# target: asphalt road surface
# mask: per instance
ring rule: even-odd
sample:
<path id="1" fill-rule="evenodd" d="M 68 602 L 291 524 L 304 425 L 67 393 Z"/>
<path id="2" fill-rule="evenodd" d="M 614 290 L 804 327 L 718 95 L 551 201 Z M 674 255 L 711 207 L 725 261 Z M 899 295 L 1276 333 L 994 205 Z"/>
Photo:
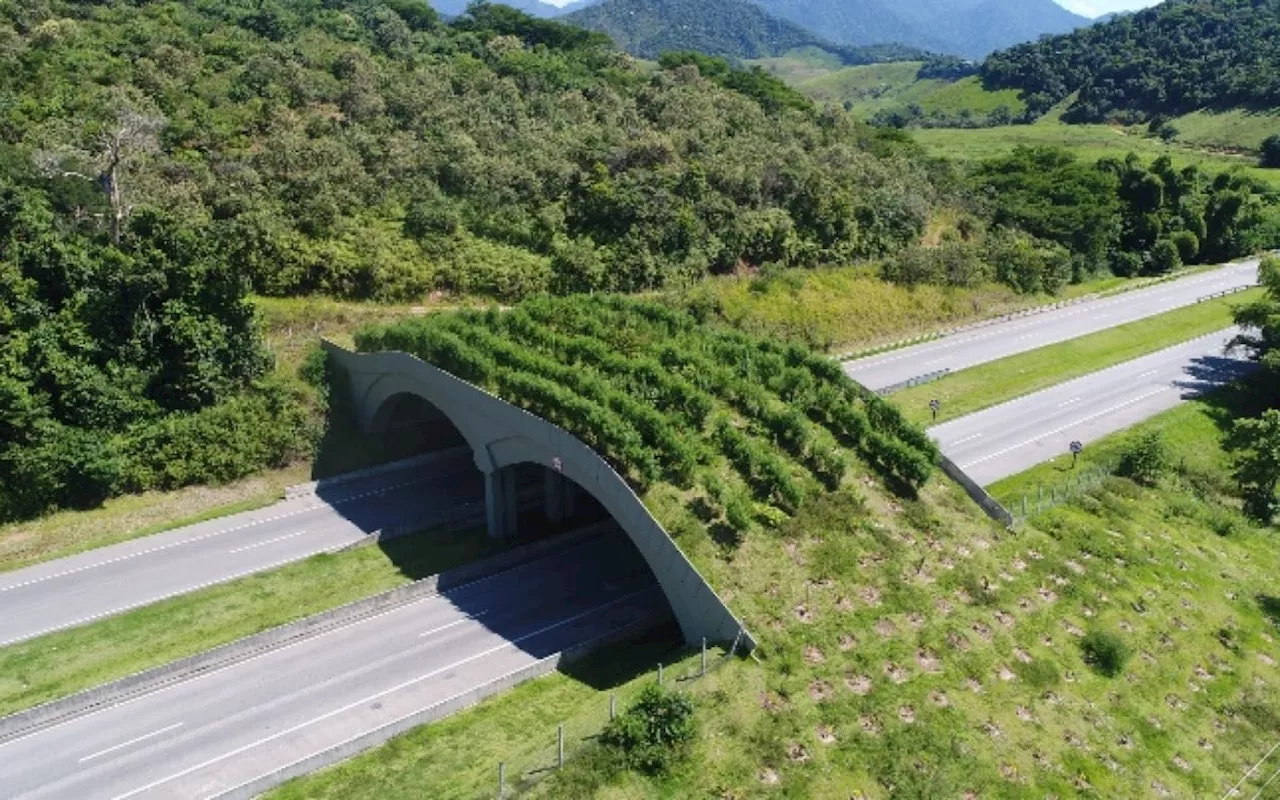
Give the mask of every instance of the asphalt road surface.
<path id="1" fill-rule="evenodd" d="M 234 515 L 0 574 L 0 646 L 85 623 L 170 597 L 306 558 L 317 553 L 349 545 L 386 526 L 420 521 L 424 527 L 443 520 L 462 504 L 477 503 L 477 513 L 482 513 L 483 487 L 469 451 L 459 451 L 432 463 L 358 479 L 322 492 L 323 496 L 287 500 L 259 510 Z"/>
<path id="2" fill-rule="evenodd" d="M 670 615 L 659 588 L 626 537 L 617 532 L 582 542 L 510 570 L 73 720 L 0 744 L 0 797 L 65 799 L 210 798 L 562 651 L 645 620 L 660 621 Z"/>
<path id="3" fill-rule="evenodd" d="M 955 371 L 1086 335 L 1192 304 L 1202 297 L 1222 291 L 1256 283 L 1258 260 L 1250 260 L 1145 289 L 1128 292 L 1109 298 L 1085 302 L 1005 322 L 985 326 L 911 347 L 845 363 L 844 368 L 848 375 L 870 389 L 880 389 L 944 369 Z"/>
<path id="4" fill-rule="evenodd" d="M 1086 445 L 1099 438 L 1131 426 L 1195 396 L 1232 381 L 1253 368 L 1253 363 L 1223 354 L 1225 344 L 1240 331 L 1234 328 L 1184 343 L 931 428 L 929 432 L 939 443 L 943 452 L 980 484 L 987 485 L 1054 457 L 1068 454 L 1070 441 L 1077 440 Z"/>

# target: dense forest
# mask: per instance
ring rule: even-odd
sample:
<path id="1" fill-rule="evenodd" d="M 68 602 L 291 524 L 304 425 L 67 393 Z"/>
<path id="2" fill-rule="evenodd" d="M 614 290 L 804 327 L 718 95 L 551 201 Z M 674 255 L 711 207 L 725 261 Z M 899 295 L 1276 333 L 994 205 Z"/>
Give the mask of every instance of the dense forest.
<path id="1" fill-rule="evenodd" d="M 770 111 L 686 67 L 647 74 L 598 34 L 531 18 L 502 6 L 475 6 L 470 14 L 444 26 L 425 4 L 201 3 L 134 4 L 11 5 L 1 29 L 0 132 L 13 162 L 37 162 L 52 178 L 41 187 L 84 230 L 139 205 L 163 206 L 177 213 L 262 294 L 309 293 L 403 301 L 439 289 L 512 299 L 542 290 L 648 290 L 763 260 L 799 264 L 882 255 L 919 235 L 933 191 L 919 169 L 869 129 L 815 109 Z M 102 133 L 124 118 L 138 122 L 117 147 L 123 157 L 110 193 L 91 191 L 106 151 Z"/>
<path id="2" fill-rule="evenodd" d="M 1021 88 L 1030 110 L 1039 115 L 1074 92 L 1080 92 L 1062 118 L 1067 122 L 1139 121 L 1156 114 L 1176 115 L 1201 108 L 1280 107 L 1280 0 L 1169 0 L 1158 6 L 1068 34 L 1020 45 L 988 57 L 980 70 L 987 88 Z"/>
<path id="3" fill-rule="evenodd" d="M 420 301 L 433 291 L 509 301 L 540 293 L 631 292 L 687 286 L 712 273 L 877 261 L 892 281 L 964 284 L 1001 280 L 1023 291 L 1049 291 L 1097 271 L 1156 272 L 1280 243 L 1274 200 L 1244 178 L 1172 171 L 1168 164 L 1087 164 L 1053 152 L 1025 152 L 971 171 L 926 158 L 904 133 L 860 125 L 838 109 L 820 109 L 768 74 L 697 53 L 669 53 L 656 65 L 637 64 L 601 34 L 482 4 L 446 24 L 417 0 L 298 0 L 215 4 L 204 0 L 98 5 L 24 0 L 0 5 L 0 520 L 95 503 L 115 493 L 234 478 L 307 452 L 318 435 L 295 386 L 274 378 L 249 301 L 251 293 Z M 961 220 L 936 237 L 938 217 Z"/>
<path id="4" fill-rule="evenodd" d="M 844 65 L 853 65 L 923 58 L 923 51 L 891 43 L 862 47 L 835 44 L 796 24 L 770 15 L 749 0 L 606 0 L 565 16 L 562 21 L 608 34 L 625 52 L 647 59 L 657 59 L 667 51 L 696 51 L 707 55 L 751 59 L 779 56 L 798 48 L 809 48 L 835 56 Z"/>

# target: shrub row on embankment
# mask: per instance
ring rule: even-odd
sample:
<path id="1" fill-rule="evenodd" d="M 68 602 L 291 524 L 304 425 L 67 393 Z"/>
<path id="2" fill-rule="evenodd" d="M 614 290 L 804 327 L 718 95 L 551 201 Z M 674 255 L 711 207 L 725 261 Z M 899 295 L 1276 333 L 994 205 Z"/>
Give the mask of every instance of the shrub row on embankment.
<path id="1" fill-rule="evenodd" d="M 571 431 L 608 460 L 640 492 L 662 481 L 684 490 L 705 491 L 709 503 L 737 522 L 795 512 L 809 493 L 841 484 L 854 453 L 890 482 L 912 490 L 928 480 L 937 454 L 931 441 L 891 406 L 845 377 L 838 365 L 807 350 L 697 325 L 693 317 L 657 304 L 616 297 L 580 297 L 530 300 L 512 310 L 439 314 L 361 331 L 356 340 L 361 351 L 402 349 Z"/>

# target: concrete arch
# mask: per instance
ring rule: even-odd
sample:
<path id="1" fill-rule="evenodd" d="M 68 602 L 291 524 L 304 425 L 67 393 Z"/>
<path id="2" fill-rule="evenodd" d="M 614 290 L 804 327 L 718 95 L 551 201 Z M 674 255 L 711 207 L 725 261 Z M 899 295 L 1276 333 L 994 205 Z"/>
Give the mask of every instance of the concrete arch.
<path id="1" fill-rule="evenodd" d="M 755 644 L 739 622 L 623 479 L 601 456 L 567 431 L 411 355 L 401 352 L 353 353 L 329 342 L 323 343 L 330 356 L 346 374 L 356 419 L 363 430 L 376 431 L 387 423 L 385 407 L 398 394 L 413 394 L 426 400 L 446 415 L 470 445 L 476 466 L 485 476 L 486 508 L 491 535 L 501 535 L 513 521 L 515 504 L 504 500 L 514 494 L 512 470 L 506 468 L 531 462 L 548 468 L 548 497 L 553 496 L 557 474 L 569 479 L 597 500 L 631 539 L 657 579 L 688 642 L 728 642 L 738 639 L 749 648 Z"/>

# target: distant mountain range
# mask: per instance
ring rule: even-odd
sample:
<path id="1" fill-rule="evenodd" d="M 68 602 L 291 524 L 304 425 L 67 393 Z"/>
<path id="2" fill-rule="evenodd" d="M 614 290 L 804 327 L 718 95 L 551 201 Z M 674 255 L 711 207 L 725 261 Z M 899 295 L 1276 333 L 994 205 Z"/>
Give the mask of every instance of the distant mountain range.
<path id="1" fill-rule="evenodd" d="M 815 48 L 831 54 L 848 65 L 923 58 L 924 52 L 904 46 L 867 43 L 873 46 L 859 47 L 833 43 L 796 24 L 771 15 L 749 0 L 605 0 L 565 15 L 562 21 L 606 33 L 624 50 L 639 57 L 654 59 L 664 52 L 690 50 L 712 55 L 749 59 L 774 57 L 799 48 Z"/>
<path id="2" fill-rule="evenodd" d="M 1041 35 L 1065 33 L 1094 24 L 1088 18 L 1072 13 L 1051 0 L 733 0 L 580 0 L 562 8 L 539 0 L 508 0 L 504 3 L 538 17 L 560 17 L 569 22 L 608 33 L 624 50 L 650 58 L 662 50 L 693 50 L 748 58 L 775 55 L 795 47 L 812 46 L 831 52 L 845 47 L 844 63 L 868 63 L 883 59 L 856 48 L 901 44 L 904 59 L 913 51 L 944 53 L 979 60 L 991 52 L 1038 39 Z M 436 10 L 448 16 L 464 13 L 468 0 L 430 0 Z"/>
<path id="3" fill-rule="evenodd" d="M 1042 35 L 1064 33 L 1092 24 L 1091 20 L 1066 10 L 1051 0 L 756 0 L 770 13 L 822 34 L 838 43 L 857 46 L 895 42 L 922 49 L 979 59 L 993 51 L 1038 38 Z"/>

